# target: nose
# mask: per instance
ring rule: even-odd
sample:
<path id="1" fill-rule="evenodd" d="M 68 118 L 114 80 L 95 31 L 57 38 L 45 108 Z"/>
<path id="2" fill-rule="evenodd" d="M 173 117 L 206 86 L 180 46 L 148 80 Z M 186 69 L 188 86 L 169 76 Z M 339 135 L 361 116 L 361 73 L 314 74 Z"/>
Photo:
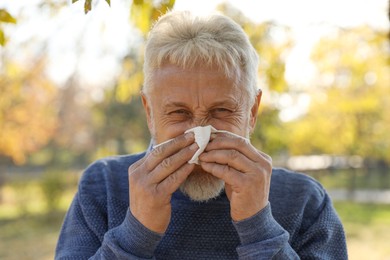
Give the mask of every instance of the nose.
<path id="1" fill-rule="evenodd" d="M 194 117 L 192 121 L 191 127 L 204 126 L 206 126 L 210 124 L 208 116 L 196 116 L 198 117 Z"/>

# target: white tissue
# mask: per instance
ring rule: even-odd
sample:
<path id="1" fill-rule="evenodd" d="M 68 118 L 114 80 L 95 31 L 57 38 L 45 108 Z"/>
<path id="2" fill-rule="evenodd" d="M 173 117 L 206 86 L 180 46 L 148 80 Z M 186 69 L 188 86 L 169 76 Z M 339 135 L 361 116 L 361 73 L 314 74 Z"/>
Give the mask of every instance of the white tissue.
<path id="1" fill-rule="evenodd" d="M 198 158 L 200 154 L 204 151 L 210 139 L 211 133 L 214 133 L 218 131 L 215 128 L 210 125 L 202 127 L 202 126 L 195 127 L 188 130 L 184 133 L 193 132 L 195 136 L 195 141 L 197 144 L 199 148 L 193 156 L 188 162 L 190 164 L 199 164 Z"/>
<path id="2" fill-rule="evenodd" d="M 198 158 L 203 151 L 204 151 L 206 147 L 209 142 L 211 134 L 214 133 L 228 133 L 235 136 L 239 137 L 241 137 L 233 133 L 223 130 L 217 130 L 213 127 L 210 125 L 206 125 L 208 126 L 200 126 L 189 129 L 185 131 L 185 133 L 192 132 L 194 133 L 195 137 L 195 141 L 197 144 L 199 148 L 193 156 L 188 162 L 188 163 L 193 164 L 199 164 L 199 162 Z M 172 140 L 172 139 L 167 140 L 153 147 L 155 148 L 168 142 Z"/>

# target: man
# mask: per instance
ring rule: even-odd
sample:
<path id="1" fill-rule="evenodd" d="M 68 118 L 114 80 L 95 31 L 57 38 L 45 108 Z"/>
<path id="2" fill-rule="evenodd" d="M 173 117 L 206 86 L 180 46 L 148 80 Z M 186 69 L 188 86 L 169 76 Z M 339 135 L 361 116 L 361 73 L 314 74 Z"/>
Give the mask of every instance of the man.
<path id="1" fill-rule="evenodd" d="M 225 16 L 193 17 L 189 12 L 171 12 L 159 19 L 151 31 L 146 45 L 144 70 L 145 78 L 142 99 L 152 137 L 152 146 L 146 153 L 108 158 L 93 163 L 85 172 L 80 182 L 79 189 L 65 219 L 56 250 L 56 259 L 152 259 L 301 259 L 346 259 L 346 245 L 342 226 L 324 189 L 314 180 L 303 175 L 280 169 L 272 169 L 272 162 L 270 157 L 252 146 L 248 138 L 255 126 L 262 92 L 257 89 L 258 56 L 240 26 Z M 198 134 L 198 130 L 208 129 L 206 136 L 206 147 L 201 147 Z M 206 149 L 196 158 L 198 163 L 188 163 L 199 148 Z"/>

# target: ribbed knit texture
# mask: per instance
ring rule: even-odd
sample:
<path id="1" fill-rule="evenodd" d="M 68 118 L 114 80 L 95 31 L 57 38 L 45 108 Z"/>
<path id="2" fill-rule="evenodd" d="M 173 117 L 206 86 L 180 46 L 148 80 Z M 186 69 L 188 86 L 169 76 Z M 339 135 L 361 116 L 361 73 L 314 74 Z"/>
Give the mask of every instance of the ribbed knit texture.
<path id="1" fill-rule="evenodd" d="M 255 215 L 238 223 L 231 220 L 229 201 L 224 193 L 217 198 L 206 202 L 193 202 L 179 191 L 172 196 L 172 215 L 170 224 L 164 235 L 150 231 L 134 218 L 129 211 L 128 184 L 128 166 L 143 157 L 145 153 L 136 155 L 112 157 L 97 161 L 88 167 L 80 181 L 78 191 L 66 216 L 57 245 L 56 259 L 333 259 L 347 259 L 347 253 L 344 232 L 340 221 L 336 214 L 329 198 L 322 186 L 310 177 L 282 169 L 273 169 L 269 205 Z"/>

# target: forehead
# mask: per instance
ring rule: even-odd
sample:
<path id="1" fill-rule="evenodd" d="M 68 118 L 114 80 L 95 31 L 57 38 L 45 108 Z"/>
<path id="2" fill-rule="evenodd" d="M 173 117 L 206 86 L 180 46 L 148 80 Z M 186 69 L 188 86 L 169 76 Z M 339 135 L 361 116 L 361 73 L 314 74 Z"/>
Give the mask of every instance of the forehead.
<path id="1" fill-rule="evenodd" d="M 235 99 L 242 95 L 244 89 L 237 85 L 234 79 L 228 77 L 216 67 L 199 65 L 192 68 L 191 69 L 187 68 L 184 69 L 174 65 L 169 64 L 155 70 L 151 79 L 152 86 L 150 94 L 160 99 L 168 99 L 172 100 L 173 98 L 190 99 L 193 97 L 197 97 L 205 100 L 208 99 L 215 99 L 221 101 L 226 98 L 231 99 Z"/>
<path id="2" fill-rule="evenodd" d="M 154 78 L 164 79 L 168 79 L 181 78 L 184 76 L 188 77 L 201 76 L 206 76 L 212 78 L 217 78 L 220 80 L 229 80 L 232 82 L 236 82 L 236 77 L 229 77 L 219 68 L 215 65 L 207 65 L 202 63 L 198 63 L 191 67 L 184 68 L 174 64 L 166 63 L 160 67 L 155 69 L 153 73 L 152 73 Z"/>
<path id="3" fill-rule="evenodd" d="M 190 68 L 182 68 L 178 66 L 171 64 L 166 64 L 158 68 L 157 68 L 151 73 L 152 77 L 151 84 L 153 89 L 159 90 L 166 85 L 169 85 L 169 87 L 182 87 L 186 88 L 196 86 L 206 89 L 209 89 L 221 86 L 221 85 L 225 86 L 226 90 L 231 88 L 235 88 L 240 89 L 238 82 L 239 75 L 235 75 L 229 78 L 222 70 L 215 66 L 206 65 L 202 64 L 198 64 Z"/>

